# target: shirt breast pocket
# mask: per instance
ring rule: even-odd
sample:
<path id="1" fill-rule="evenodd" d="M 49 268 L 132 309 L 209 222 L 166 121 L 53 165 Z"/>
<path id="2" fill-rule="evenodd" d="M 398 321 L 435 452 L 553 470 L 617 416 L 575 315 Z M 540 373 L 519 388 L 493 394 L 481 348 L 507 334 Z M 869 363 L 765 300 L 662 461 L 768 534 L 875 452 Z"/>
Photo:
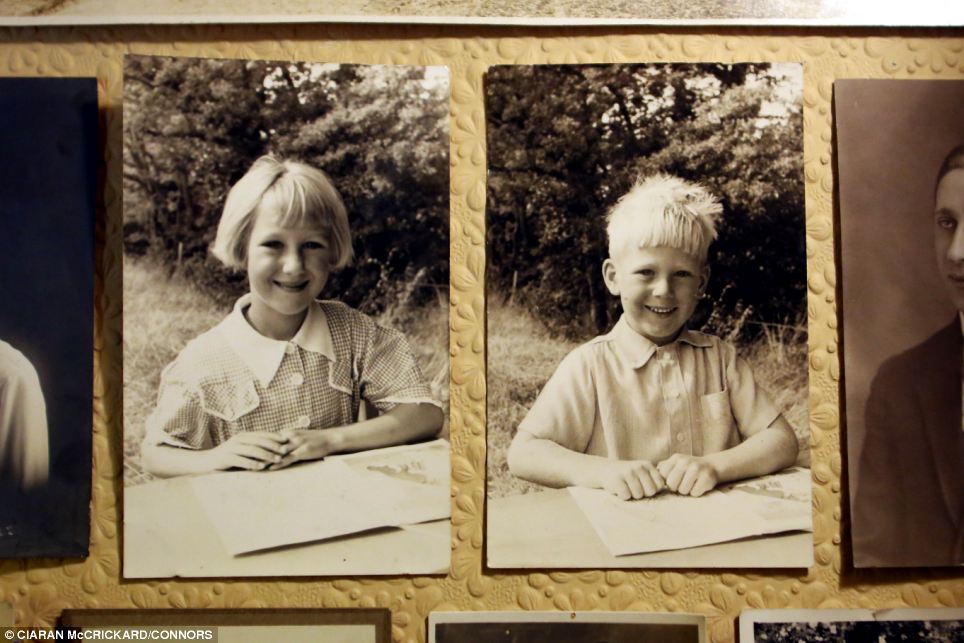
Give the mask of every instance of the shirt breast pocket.
<path id="1" fill-rule="evenodd" d="M 738 442 L 735 423 L 730 403 L 729 392 L 724 390 L 719 392 L 701 396 L 700 403 L 703 445 L 703 454 L 709 454 L 719 452 L 734 446 Z"/>
<path id="2" fill-rule="evenodd" d="M 240 384 L 236 383 L 216 382 L 202 384 L 200 388 L 202 409 L 206 413 L 227 422 L 235 422 L 258 407 L 261 403 L 253 381 L 247 381 Z"/>

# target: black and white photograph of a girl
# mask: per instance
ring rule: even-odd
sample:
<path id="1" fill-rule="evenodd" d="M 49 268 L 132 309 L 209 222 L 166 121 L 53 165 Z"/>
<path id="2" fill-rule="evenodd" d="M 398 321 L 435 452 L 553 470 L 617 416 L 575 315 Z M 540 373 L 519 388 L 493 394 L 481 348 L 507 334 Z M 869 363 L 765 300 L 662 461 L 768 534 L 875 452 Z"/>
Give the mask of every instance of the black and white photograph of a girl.
<path id="1" fill-rule="evenodd" d="M 125 60 L 124 147 L 124 480 L 127 487 L 173 476 L 228 470 L 275 470 L 337 454 L 446 436 L 448 392 L 448 77 L 445 68 L 148 57 L 134 55 Z"/>
<path id="2" fill-rule="evenodd" d="M 0 315 L 0 558 L 86 555 L 88 546 L 93 406 L 94 224 L 97 166 L 97 93 L 94 79 L 1 79 L 0 84 L 0 116 L 4 120 L 0 138 L 4 153 L 0 161 L 0 280 L 5 304 Z"/>

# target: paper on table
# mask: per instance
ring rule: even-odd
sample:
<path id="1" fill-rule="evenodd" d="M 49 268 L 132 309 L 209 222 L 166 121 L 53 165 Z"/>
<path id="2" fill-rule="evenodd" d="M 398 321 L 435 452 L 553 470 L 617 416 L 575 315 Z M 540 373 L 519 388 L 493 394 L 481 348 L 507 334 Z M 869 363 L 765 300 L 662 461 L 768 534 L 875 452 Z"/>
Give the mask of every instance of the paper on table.
<path id="1" fill-rule="evenodd" d="M 366 472 L 379 473 L 403 480 L 441 486 L 448 490 L 450 483 L 450 448 L 447 440 L 440 439 L 417 445 L 405 445 L 330 457 L 329 460 L 340 460 L 350 465 L 353 469 Z"/>
<path id="2" fill-rule="evenodd" d="M 569 491 L 613 556 L 688 548 L 761 535 L 790 531 L 812 531 L 809 469 L 794 469 L 725 486 L 697 498 L 680 496 L 672 493 L 663 493 L 651 498 L 631 501 L 623 501 L 602 490 L 571 487 Z"/>
<path id="3" fill-rule="evenodd" d="M 270 472 L 244 472 L 211 474 L 194 478 L 192 484 L 195 493 L 228 552 L 233 555 L 346 535 L 380 527 L 392 527 L 446 518 L 450 515 L 449 485 L 425 484 L 355 468 L 343 460 L 331 460 Z M 447 467 L 448 448 L 443 453 Z"/>

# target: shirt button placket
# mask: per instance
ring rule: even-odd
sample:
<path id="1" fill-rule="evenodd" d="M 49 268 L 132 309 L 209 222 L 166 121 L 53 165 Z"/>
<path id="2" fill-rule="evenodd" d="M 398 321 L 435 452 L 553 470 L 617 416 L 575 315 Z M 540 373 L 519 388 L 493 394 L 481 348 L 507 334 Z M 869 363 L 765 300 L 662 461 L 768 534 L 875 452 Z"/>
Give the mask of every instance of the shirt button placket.
<path id="1" fill-rule="evenodd" d="M 660 349 L 659 356 L 659 362 L 661 370 L 661 380 L 664 388 L 663 393 L 665 407 L 669 420 L 672 444 L 671 450 L 675 453 L 692 454 L 692 446 L 689 439 L 690 435 L 690 429 L 687 425 L 687 414 L 684 405 L 684 384 L 675 345 L 664 349 Z"/>
<path id="2" fill-rule="evenodd" d="M 310 416 L 310 396 L 306 395 L 304 390 L 298 390 L 305 384 L 304 365 L 298 350 L 298 346 L 292 342 L 288 342 L 285 346 L 285 352 L 289 357 L 285 358 L 292 361 L 297 371 L 292 373 L 287 378 L 287 382 L 290 388 L 294 389 L 291 393 L 295 402 L 295 407 L 302 412 L 295 420 L 295 427 L 299 429 L 305 429 L 309 427 L 311 423 Z"/>

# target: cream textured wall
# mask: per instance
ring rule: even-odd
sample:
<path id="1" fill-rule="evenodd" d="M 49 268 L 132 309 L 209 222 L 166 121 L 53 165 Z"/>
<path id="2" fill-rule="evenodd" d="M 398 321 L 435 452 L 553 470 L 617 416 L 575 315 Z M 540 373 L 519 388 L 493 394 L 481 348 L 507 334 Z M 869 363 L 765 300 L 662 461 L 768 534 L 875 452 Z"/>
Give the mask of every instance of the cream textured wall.
<path id="1" fill-rule="evenodd" d="M 733 641 L 735 620 L 742 608 L 924 606 L 964 606 L 962 571 L 853 571 L 849 566 L 841 520 L 842 468 L 839 402 L 840 372 L 836 310 L 831 107 L 833 79 L 855 77 L 916 78 L 964 78 L 964 30 L 753 29 L 701 30 L 426 27 L 281 25 L 265 26 L 0 29 L 0 76 L 98 76 L 105 140 L 106 181 L 98 226 L 97 316 L 94 439 L 94 489 L 91 557 L 85 560 L 0 561 L 0 601 L 14 603 L 19 624 L 50 624 L 64 607 L 135 607 L 382 606 L 392 608 L 394 641 L 424 641 L 426 615 L 433 610 L 485 610 L 506 609 L 694 611 L 707 615 L 711 641 Z M 121 437 L 121 134 L 122 56 L 126 53 L 369 63 L 449 65 L 452 76 L 451 178 L 452 278 L 451 316 L 453 489 L 452 572 L 445 578 L 262 580 L 123 582 L 120 577 Z M 805 63 L 805 149 L 815 532 L 815 564 L 807 573 L 651 571 L 492 573 L 483 566 L 485 381 L 483 304 L 485 163 L 482 79 L 487 66 L 502 64 L 620 62 L 634 61 L 801 61 Z"/>

